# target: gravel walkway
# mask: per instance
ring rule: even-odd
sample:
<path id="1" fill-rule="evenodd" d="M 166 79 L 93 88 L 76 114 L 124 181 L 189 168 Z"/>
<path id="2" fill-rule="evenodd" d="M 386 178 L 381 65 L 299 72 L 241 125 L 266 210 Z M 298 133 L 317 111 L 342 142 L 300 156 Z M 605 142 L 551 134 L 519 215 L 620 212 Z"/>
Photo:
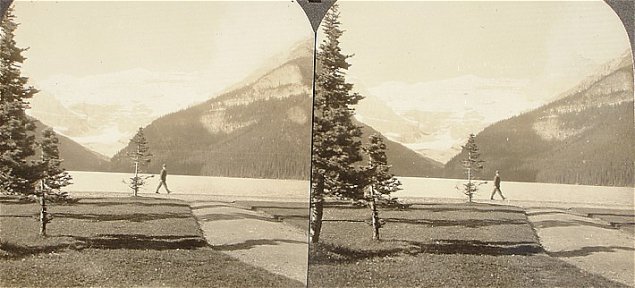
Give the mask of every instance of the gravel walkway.
<path id="1" fill-rule="evenodd" d="M 308 247 L 306 234 L 296 228 L 278 221 L 263 213 L 233 206 L 231 203 L 214 201 L 195 201 L 190 203 L 193 213 L 197 219 L 207 241 L 214 249 L 247 263 L 307 284 Z"/>
<path id="2" fill-rule="evenodd" d="M 567 209 L 549 208 L 528 208 L 527 214 L 536 231 L 541 243 L 550 256 L 563 260 L 584 270 L 630 286 L 635 286 L 635 240 L 632 234 L 627 231 L 617 229 L 601 219 L 591 218 L 573 212 Z"/>

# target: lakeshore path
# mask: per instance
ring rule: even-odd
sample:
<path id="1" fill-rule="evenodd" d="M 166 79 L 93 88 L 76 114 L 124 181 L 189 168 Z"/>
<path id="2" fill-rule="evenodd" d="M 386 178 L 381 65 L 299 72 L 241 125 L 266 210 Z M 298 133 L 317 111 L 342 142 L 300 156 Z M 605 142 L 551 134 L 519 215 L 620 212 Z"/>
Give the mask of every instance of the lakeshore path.
<path id="1" fill-rule="evenodd" d="M 279 274 L 306 284 L 308 267 L 308 239 L 305 233 L 299 229 L 286 224 L 264 213 L 235 206 L 230 203 L 214 201 L 194 201 L 189 202 L 193 212 L 207 241 L 214 249 L 237 259 L 245 263 L 265 269 L 273 273 Z"/>
<path id="2" fill-rule="evenodd" d="M 604 217 L 593 217 L 594 213 L 587 213 L 596 209 L 587 209 L 583 214 L 581 209 L 535 208 L 527 208 L 528 218 L 533 225 L 543 247 L 549 255 L 574 265 L 588 272 L 600 275 L 604 277 L 630 286 L 635 288 L 635 238 L 632 232 L 632 212 L 627 217 L 628 211 L 603 209 L 601 215 L 619 218 L 614 220 Z M 621 222 L 629 218 L 627 229 L 619 229 L 619 224 L 613 221 Z"/>

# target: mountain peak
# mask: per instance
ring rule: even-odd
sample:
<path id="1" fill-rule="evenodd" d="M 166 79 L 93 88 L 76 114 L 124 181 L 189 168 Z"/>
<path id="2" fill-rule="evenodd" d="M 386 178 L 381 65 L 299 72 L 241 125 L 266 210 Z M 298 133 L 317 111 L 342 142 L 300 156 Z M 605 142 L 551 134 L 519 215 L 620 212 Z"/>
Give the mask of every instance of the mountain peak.
<path id="1" fill-rule="evenodd" d="M 270 58 L 261 67 L 250 74 L 245 79 L 227 87 L 220 93 L 223 94 L 238 89 L 246 85 L 252 84 L 272 71 L 287 63 L 302 59 L 307 57 L 312 59 L 313 49 L 313 38 L 307 38 L 297 42 L 287 51 L 278 54 Z"/>

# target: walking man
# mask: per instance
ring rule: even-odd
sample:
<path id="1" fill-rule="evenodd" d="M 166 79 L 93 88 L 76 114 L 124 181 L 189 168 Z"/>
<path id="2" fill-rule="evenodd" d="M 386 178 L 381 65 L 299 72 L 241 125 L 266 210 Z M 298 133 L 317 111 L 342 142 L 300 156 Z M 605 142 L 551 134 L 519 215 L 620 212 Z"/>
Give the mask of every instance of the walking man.
<path id="1" fill-rule="evenodd" d="M 161 186 L 164 186 L 168 194 L 170 194 L 170 190 L 169 190 L 166 182 L 167 176 L 166 164 L 163 164 L 162 169 L 160 175 L 160 182 L 157 188 L 155 193 L 159 194 L 159 188 L 161 188 Z"/>
<path id="2" fill-rule="evenodd" d="M 496 175 L 494 179 L 494 189 L 492 192 L 490 199 L 493 200 L 494 200 L 494 196 L 497 191 L 502 198 L 503 200 L 507 199 L 503 196 L 501 189 L 500 191 L 500 184 L 501 180 L 498 169 L 496 172 Z"/>

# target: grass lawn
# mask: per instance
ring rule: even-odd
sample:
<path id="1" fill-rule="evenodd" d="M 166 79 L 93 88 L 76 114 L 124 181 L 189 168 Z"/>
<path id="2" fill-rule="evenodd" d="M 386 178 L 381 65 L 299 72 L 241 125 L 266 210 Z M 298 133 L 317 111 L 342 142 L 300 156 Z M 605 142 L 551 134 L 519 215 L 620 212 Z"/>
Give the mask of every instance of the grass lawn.
<path id="1" fill-rule="evenodd" d="M 345 205 L 330 205 L 325 208 L 324 219 L 320 243 L 311 247 L 309 273 L 309 286 L 316 287 L 352 286 L 357 287 L 467 286 L 540 287 L 622 287 L 623 285 L 585 272 L 571 265 L 545 254 L 523 210 L 519 208 L 499 205 L 462 203 L 458 204 L 439 204 L 415 205 L 406 210 L 384 210 L 379 213 L 386 222 L 381 230 L 381 241 L 372 241 L 372 228 L 368 223 L 370 217 L 368 208 L 355 208 Z"/>
<path id="2" fill-rule="evenodd" d="M 49 237 L 44 238 L 38 237 L 39 223 L 36 218 L 40 207 L 36 204 L 23 204 L 10 197 L 0 198 L 0 286 L 165 286 L 202 286 L 243 287 L 247 286 L 290 287 L 302 287 L 301 283 L 240 262 L 208 247 L 189 207 L 182 201 L 147 198 L 87 198 L 70 205 L 53 205 L 48 208 L 55 218 L 48 226 Z"/>

